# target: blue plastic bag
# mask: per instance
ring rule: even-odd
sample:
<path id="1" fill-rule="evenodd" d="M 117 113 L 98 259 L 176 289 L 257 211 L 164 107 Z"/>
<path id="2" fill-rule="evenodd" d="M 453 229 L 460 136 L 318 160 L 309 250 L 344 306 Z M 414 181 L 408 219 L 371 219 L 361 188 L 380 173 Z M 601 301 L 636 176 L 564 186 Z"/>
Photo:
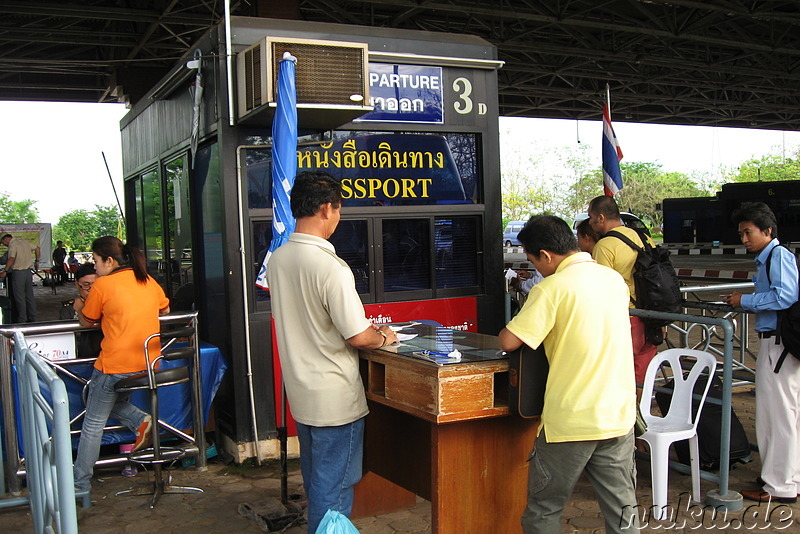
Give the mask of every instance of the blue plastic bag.
<path id="1" fill-rule="evenodd" d="M 359 532 L 346 516 L 337 511 L 332 510 L 328 510 L 318 526 L 315 534 L 359 534 Z"/>

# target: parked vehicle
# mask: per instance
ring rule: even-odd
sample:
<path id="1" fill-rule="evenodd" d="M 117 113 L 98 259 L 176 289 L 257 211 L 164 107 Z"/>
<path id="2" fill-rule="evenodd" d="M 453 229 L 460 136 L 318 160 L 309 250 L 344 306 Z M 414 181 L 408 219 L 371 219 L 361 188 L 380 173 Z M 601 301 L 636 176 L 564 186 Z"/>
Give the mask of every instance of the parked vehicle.
<path id="1" fill-rule="evenodd" d="M 518 233 L 522 230 L 527 221 L 510 221 L 507 225 L 504 231 L 503 238 L 503 242 L 506 247 L 516 246 L 520 246 L 521 244 L 517 238 Z"/>
<path id="2" fill-rule="evenodd" d="M 643 232 L 650 237 L 650 232 L 648 228 L 642 220 L 634 214 L 627 212 L 621 212 L 620 215 L 622 221 L 625 226 L 632 228 L 638 231 Z M 579 215 L 578 216 L 572 225 L 573 231 L 577 238 L 577 226 L 584 220 L 589 218 L 588 214 L 584 213 Z"/>

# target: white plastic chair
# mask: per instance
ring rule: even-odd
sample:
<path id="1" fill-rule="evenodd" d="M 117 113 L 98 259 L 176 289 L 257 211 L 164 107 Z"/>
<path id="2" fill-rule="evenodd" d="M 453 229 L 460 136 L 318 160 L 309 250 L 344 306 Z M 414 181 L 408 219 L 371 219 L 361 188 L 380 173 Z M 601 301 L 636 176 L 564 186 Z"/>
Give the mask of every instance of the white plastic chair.
<path id="1" fill-rule="evenodd" d="M 645 377 L 640 408 L 649 429 L 639 438 L 649 442 L 651 453 L 651 474 L 653 494 L 653 516 L 660 521 L 667 518 L 668 469 L 669 449 L 672 442 L 689 439 L 690 458 L 692 478 L 692 497 L 694 501 L 700 502 L 700 483 L 699 450 L 696 428 L 717 362 L 715 356 L 707 352 L 689 349 L 673 348 L 657 354 L 649 364 Z M 668 413 L 661 417 L 650 414 L 652 396 L 655 378 L 663 362 L 671 366 L 674 383 L 674 389 Z M 709 376 L 696 416 L 692 418 L 692 397 L 696 381 L 703 372 L 707 372 Z M 693 358 L 695 362 L 689 373 L 685 377 L 680 361 L 683 356 Z"/>

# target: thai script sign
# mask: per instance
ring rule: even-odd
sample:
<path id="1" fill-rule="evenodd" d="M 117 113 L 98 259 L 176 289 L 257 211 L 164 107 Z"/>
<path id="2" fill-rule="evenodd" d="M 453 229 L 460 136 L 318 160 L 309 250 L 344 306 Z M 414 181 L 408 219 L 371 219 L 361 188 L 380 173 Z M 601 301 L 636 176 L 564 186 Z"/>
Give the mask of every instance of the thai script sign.
<path id="1" fill-rule="evenodd" d="M 398 122 L 444 124 L 442 67 L 370 63 L 369 67 L 370 95 L 370 103 L 375 109 L 353 122 Z"/>
<path id="2" fill-rule="evenodd" d="M 469 203 L 457 168 L 446 139 L 439 135 L 401 134 L 376 134 L 351 138 L 310 148 L 298 150 L 298 172 L 309 170 L 319 170 L 327 172 L 342 182 L 344 206 L 411 205 Z"/>

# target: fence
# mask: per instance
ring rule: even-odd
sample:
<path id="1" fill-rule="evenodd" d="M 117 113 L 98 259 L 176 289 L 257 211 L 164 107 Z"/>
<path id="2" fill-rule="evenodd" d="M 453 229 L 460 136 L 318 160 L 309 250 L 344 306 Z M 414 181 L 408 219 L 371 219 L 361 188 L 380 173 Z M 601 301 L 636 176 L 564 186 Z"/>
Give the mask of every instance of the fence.
<path id="1" fill-rule="evenodd" d="M 39 354 L 29 349 L 23 335 L 17 331 L 14 336 L 14 360 L 17 365 L 22 433 L 27 452 L 27 496 L 0 500 L 0 508 L 29 504 L 36 534 L 56 531 L 62 534 L 78 533 L 71 448 L 69 406 L 65 384 Z M 40 379 L 49 389 L 50 401 L 43 395 L 40 386 Z"/>
<path id="2" fill-rule="evenodd" d="M 28 461 L 21 458 L 17 439 L 16 402 L 13 383 L 13 361 L 9 343 L 4 337 L 12 337 L 19 333 L 26 335 L 35 335 L 57 333 L 71 333 L 84 330 L 77 321 L 61 321 L 50 323 L 34 323 L 19 325 L 0 326 L 0 404 L 2 404 L 5 429 L 3 438 L 6 455 L 5 478 L 9 491 L 13 493 L 19 492 L 21 488 L 22 478 L 26 473 Z M 206 455 L 199 452 L 206 450 L 205 436 L 203 430 L 203 419 L 201 377 L 199 354 L 196 350 L 190 369 L 190 394 L 192 429 L 191 435 L 162 421 L 162 425 L 172 434 L 186 442 L 187 456 L 196 458 L 196 468 L 202 470 L 206 469 Z M 94 361 L 84 359 L 45 361 L 45 365 L 72 383 L 85 384 L 86 380 L 78 376 L 70 370 L 70 366 Z M 197 329 L 197 311 L 196 312 L 174 313 L 160 317 L 161 324 L 192 324 Z M 127 455 L 119 455 L 100 458 L 96 464 L 103 466 L 127 463 Z M 81 427 L 77 426 L 69 432 L 74 436 L 79 434 Z M 192 339 L 191 345 L 197 347 L 199 343 L 196 333 Z M 125 428 L 120 425 L 106 428 L 106 430 L 117 430 Z M 88 505 L 88 495 L 81 494 L 86 505 Z M 78 416 L 70 424 L 77 424 Z"/>

